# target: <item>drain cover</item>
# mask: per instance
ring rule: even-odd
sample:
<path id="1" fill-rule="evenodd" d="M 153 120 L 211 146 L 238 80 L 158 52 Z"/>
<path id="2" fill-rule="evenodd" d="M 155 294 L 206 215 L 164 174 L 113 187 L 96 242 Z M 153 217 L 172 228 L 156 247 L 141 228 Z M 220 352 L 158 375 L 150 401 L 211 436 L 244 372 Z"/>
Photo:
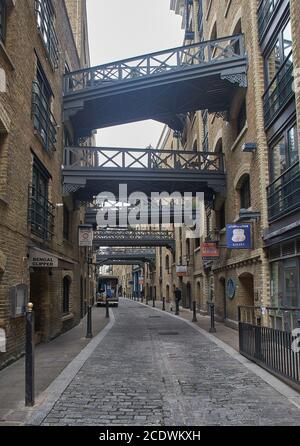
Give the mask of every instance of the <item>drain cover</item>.
<path id="1" fill-rule="evenodd" d="M 171 332 L 159 332 L 158 334 L 162 336 L 172 336 L 180 334 L 178 332 L 174 332 L 170 331 Z"/>
<path id="2" fill-rule="evenodd" d="M 161 318 L 161 316 L 149 316 L 149 318 Z"/>

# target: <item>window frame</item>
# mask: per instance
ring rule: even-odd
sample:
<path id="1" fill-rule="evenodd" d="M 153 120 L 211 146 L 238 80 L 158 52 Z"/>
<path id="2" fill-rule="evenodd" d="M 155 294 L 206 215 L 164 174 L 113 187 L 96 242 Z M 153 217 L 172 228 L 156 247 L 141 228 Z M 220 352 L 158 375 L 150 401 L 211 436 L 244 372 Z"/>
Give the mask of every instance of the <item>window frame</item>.
<path id="1" fill-rule="evenodd" d="M 6 0 L 0 0 L 0 42 L 4 43 L 6 39 L 6 35 L 7 19 L 7 7 Z"/>
<path id="2" fill-rule="evenodd" d="M 246 174 L 242 180 L 239 190 L 240 200 L 240 209 L 250 209 L 252 204 L 251 203 L 251 182 L 250 175 Z"/>

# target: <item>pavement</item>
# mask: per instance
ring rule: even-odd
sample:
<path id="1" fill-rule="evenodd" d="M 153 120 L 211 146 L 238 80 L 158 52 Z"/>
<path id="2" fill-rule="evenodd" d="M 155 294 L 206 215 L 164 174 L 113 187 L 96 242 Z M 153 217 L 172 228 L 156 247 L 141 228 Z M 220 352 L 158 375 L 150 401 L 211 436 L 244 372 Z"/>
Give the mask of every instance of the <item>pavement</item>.
<path id="1" fill-rule="evenodd" d="M 239 339 L 238 330 L 228 327 L 223 323 L 219 322 L 215 322 L 216 333 L 212 335 L 221 340 L 230 346 L 237 351 L 239 351 Z M 197 321 L 195 324 L 209 333 L 211 323 L 210 322 L 210 317 L 208 316 L 201 315 L 197 312 Z M 193 313 L 190 309 L 186 309 L 180 306 L 180 317 L 181 317 L 188 321 L 192 321 Z M 175 304 L 170 303 L 166 303 L 165 306 L 166 310 L 165 311 L 169 313 L 174 314 L 175 310 Z M 162 309 L 163 305 L 163 301 L 155 301 L 156 308 Z M 148 305 L 152 307 L 152 301 L 149 301 Z"/>
<path id="2" fill-rule="evenodd" d="M 43 392 L 46 396 L 27 421 L 27 425 L 62 426 L 113 426 L 199 426 L 254 425 L 291 426 L 300 424 L 300 394 L 240 355 L 233 348 L 190 321 L 133 301 L 121 299 L 119 308 L 112 311 L 110 324 L 92 340 L 51 385 L 51 390 Z"/>
<path id="3" fill-rule="evenodd" d="M 35 389 L 37 402 L 44 397 L 43 393 L 48 387 L 60 374 L 73 359 L 89 344 L 91 340 L 85 338 L 86 332 L 86 316 L 76 327 L 46 344 L 41 344 L 36 347 L 35 352 Z M 22 358 L 11 365 L 0 371 L 0 426 L 24 424 L 26 420 L 31 414 L 31 409 L 24 408 L 25 383 L 25 371 L 24 358 Z M 94 307 L 92 313 L 92 318 L 93 334 L 95 335 L 100 332 L 107 325 L 108 321 L 105 317 L 105 309 Z"/>

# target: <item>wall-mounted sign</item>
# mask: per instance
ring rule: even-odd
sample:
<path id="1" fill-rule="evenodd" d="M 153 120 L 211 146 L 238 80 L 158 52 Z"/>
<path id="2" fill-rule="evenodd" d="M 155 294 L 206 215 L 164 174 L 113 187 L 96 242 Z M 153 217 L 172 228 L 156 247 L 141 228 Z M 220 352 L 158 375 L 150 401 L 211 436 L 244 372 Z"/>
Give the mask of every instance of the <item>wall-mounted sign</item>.
<path id="1" fill-rule="evenodd" d="M 58 258 L 54 256 L 50 253 L 45 252 L 35 249 L 30 249 L 29 258 L 29 266 L 33 268 L 57 268 L 58 266 Z"/>
<path id="2" fill-rule="evenodd" d="M 206 242 L 201 244 L 201 255 L 204 261 L 205 260 L 210 260 L 215 258 L 219 258 L 220 252 L 219 254 L 218 242 Z"/>
<path id="3" fill-rule="evenodd" d="M 26 306 L 28 302 L 28 285 L 24 284 L 19 284 L 10 288 L 10 310 L 11 316 L 12 318 L 16 318 L 25 315 L 26 311 Z"/>
<path id="4" fill-rule="evenodd" d="M 251 232 L 251 224 L 233 224 L 231 225 L 227 225 L 226 229 L 227 241 L 227 248 L 232 249 L 252 249 Z"/>
<path id="5" fill-rule="evenodd" d="M 83 225 L 79 227 L 79 246 L 84 247 L 92 247 L 93 245 L 93 230 L 92 226 L 85 226 Z"/>
<path id="6" fill-rule="evenodd" d="M 188 269 L 186 265 L 179 265 L 177 266 L 176 267 L 176 273 L 177 277 L 183 277 L 187 276 L 188 272 Z"/>
<path id="7" fill-rule="evenodd" d="M 229 299 L 233 299 L 235 297 L 236 289 L 236 285 L 234 280 L 230 278 L 227 282 L 227 295 Z"/>

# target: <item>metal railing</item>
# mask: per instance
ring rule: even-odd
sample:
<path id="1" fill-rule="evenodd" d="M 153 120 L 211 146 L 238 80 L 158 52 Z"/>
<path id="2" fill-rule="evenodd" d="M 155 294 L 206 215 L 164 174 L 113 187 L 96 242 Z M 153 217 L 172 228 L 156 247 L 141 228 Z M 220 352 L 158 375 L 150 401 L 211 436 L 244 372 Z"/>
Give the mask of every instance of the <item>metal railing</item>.
<path id="1" fill-rule="evenodd" d="M 161 231 L 141 230 L 115 229 L 101 229 L 94 232 L 94 242 L 93 240 L 94 247 L 111 246 L 117 246 L 124 247 L 130 243 L 130 246 L 154 246 L 169 246 L 173 248 L 175 245 L 174 234 L 170 231 Z"/>
<path id="2" fill-rule="evenodd" d="M 70 169 L 84 168 L 88 167 L 98 169 L 109 168 L 128 169 L 137 169 L 158 170 L 163 169 L 180 171 L 185 170 L 224 173 L 223 154 L 219 154 L 214 152 L 203 152 L 150 149 L 146 148 L 142 149 L 113 148 L 78 147 L 65 148 L 66 152 L 65 160 L 74 159 L 73 163 L 66 166 Z M 73 158 L 69 155 L 73 153 Z"/>
<path id="3" fill-rule="evenodd" d="M 299 161 L 288 169 L 278 178 L 269 185 L 267 189 L 268 199 L 268 204 L 269 222 L 300 207 L 300 172 Z"/>
<path id="4" fill-rule="evenodd" d="M 35 0 L 35 11 L 38 28 L 41 34 L 42 39 L 45 47 L 48 54 L 49 60 L 55 70 L 59 65 L 59 61 L 58 38 L 55 31 L 54 24 L 54 13 L 50 0 Z"/>
<path id="5" fill-rule="evenodd" d="M 57 124 L 51 111 L 49 102 L 42 92 L 39 83 L 36 81 L 33 82 L 32 101 L 32 115 L 34 123 L 34 126 L 42 140 L 44 147 L 48 151 L 55 148 L 57 132 L 56 128 Z"/>
<path id="6" fill-rule="evenodd" d="M 300 389 L 300 349 L 298 348 L 300 344 L 299 334 L 293 331 L 275 328 L 271 326 L 268 326 L 269 314 L 284 313 L 287 315 L 289 320 L 297 320 L 297 326 L 300 327 L 300 308 L 274 308 L 270 307 L 263 310 L 257 307 L 239 307 L 239 345 L 240 353 L 278 376 L 283 378 Z M 243 313 L 245 309 L 253 313 L 254 318 L 253 322 L 244 320 Z"/>
<path id="7" fill-rule="evenodd" d="M 258 20 L 259 36 L 261 40 L 267 27 L 277 6 L 278 5 L 280 0 L 262 0 L 259 5 L 258 10 Z"/>
<path id="8" fill-rule="evenodd" d="M 293 84 L 294 79 L 293 70 L 293 55 L 292 50 L 289 55 L 278 71 L 268 87 L 263 97 L 264 105 L 264 110 L 265 124 L 267 127 L 287 103 L 294 95 Z"/>
<path id="9" fill-rule="evenodd" d="M 54 205 L 47 200 L 47 198 L 42 195 L 37 191 L 35 187 L 31 186 L 29 188 L 28 218 L 28 222 L 31 227 L 31 231 L 40 237 L 45 240 L 49 240 L 52 238 L 54 231 L 54 213 L 55 209 Z"/>
<path id="10" fill-rule="evenodd" d="M 224 37 L 218 39 L 175 48 L 118 61 L 98 66 L 72 72 L 65 75 L 64 90 L 65 94 L 102 86 L 112 82 L 131 81 L 140 78 L 159 75 L 171 72 L 171 71 L 188 69 L 196 65 L 204 65 L 211 64 L 230 59 L 245 58 L 244 37 L 242 34 L 232 36 Z"/>

